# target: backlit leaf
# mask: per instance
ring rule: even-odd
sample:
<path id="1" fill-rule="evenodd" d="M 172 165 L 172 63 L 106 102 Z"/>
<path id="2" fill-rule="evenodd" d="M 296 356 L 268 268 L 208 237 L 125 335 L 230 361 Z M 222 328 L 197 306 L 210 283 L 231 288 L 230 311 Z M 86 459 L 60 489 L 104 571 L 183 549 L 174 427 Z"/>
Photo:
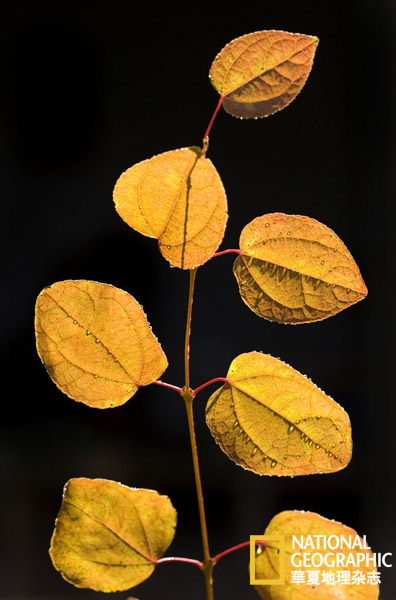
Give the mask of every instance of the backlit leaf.
<path id="1" fill-rule="evenodd" d="M 263 600 L 363 600 L 376 600 L 379 595 L 379 587 L 375 579 L 372 553 L 365 539 L 360 538 L 354 530 L 342 524 L 325 518 L 315 513 L 294 511 L 286 511 L 280 513 L 273 518 L 265 531 L 265 535 L 285 537 L 285 583 L 281 585 L 257 585 L 256 589 Z M 255 558 L 255 579 L 279 580 L 281 555 L 279 542 L 271 540 L 266 547 L 260 549 Z M 309 582 L 308 571 L 319 572 L 319 583 Z M 299 571 L 300 584 L 296 582 L 293 572 Z M 302 549 L 296 544 L 296 538 L 303 545 Z M 302 555 L 306 555 L 306 566 L 304 566 Z M 324 563 L 325 555 L 328 555 L 326 560 L 330 567 Z M 312 536 L 327 536 L 319 539 Z M 334 560 L 336 566 L 330 566 Z"/>
<path id="2" fill-rule="evenodd" d="M 114 190 L 114 201 L 117 212 L 129 226 L 146 236 L 156 238 L 162 255 L 173 265 L 185 269 L 192 269 L 205 263 L 217 249 L 223 239 L 227 218 L 227 200 L 222 182 L 212 162 L 203 155 L 201 148 L 191 147 L 164 153 L 134 165 L 120 176 Z"/>
<path id="3" fill-rule="evenodd" d="M 209 398 L 206 410 L 206 420 L 213 437 L 229 458 L 244 468 L 259 474 L 288 476 L 335 472 L 344 468 L 350 460 L 352 448 L 351 431 L 348 415 L 338 404 L 325 394 L 308 379 L 280 360 L 257 352 L 249 352 L 238 356 L 232 362 L 226 378 L 227 382 Z"/>
<path id="4" fill-rule="evenodd" d="M 251 310 L 260 316 L 272 321 L 296 324 L 322 320 L 335 314 L 364 298 L 367 294 L 367 290 L 357 265 L 345 245 L 331 229 L 314 219 L 302 216 L 273 213 L 256 218 L 243 229 L 240 239 L 241 254 L 234 263 L 234 274 L 238 282 L 241 297 Z"/>
<path id="5" fill-rule="evenodd" d="M 148 578 L 154 570 L 156 561 L 161 557 L 173 540 L 176 524 L 176 512 L 168 498 L 152 490 L 130 488 L 110 480 L 77 478 L 69 480 L 64 489 L 63 502 L 57 519 L 53 536 L 51 541 L 50 554 L 54 566 L 66 581 L 80 588 L 89 588 L 97 591 L 108 592 L 127 590 Z"/>
<path id="6" fill-rule="evenodd" d="M 209 76 L 212 84 L 223 98 L 223 108 L 232 115 L 243 118 L 256 118 L 268 116 L 282 109 L 293 101 L 304 85 L 312 67 L 314 55 L 319 41 L 317 37 L 278 31 L 259 31 L 242 36 L 232 41 L 222 49 L 215 59 L 211 67 Z"/>
<path id="7" fill-rule="evenodd" d="M 44 289 L 37 298 L 35 327 L 37 349 L 40 357 L 54 383 L 66 394 L 75 400 L 96 408 L 107 408 L 124 404 L 137 390 L 139 386 L 147 385 L 157 380 L 167 367 L 167 359 L 151 329 L 142 308 L 134 298 L 124 291 L 109 285 L 86 280 L 76 281 L 70 280 L 56 283 Z"/>

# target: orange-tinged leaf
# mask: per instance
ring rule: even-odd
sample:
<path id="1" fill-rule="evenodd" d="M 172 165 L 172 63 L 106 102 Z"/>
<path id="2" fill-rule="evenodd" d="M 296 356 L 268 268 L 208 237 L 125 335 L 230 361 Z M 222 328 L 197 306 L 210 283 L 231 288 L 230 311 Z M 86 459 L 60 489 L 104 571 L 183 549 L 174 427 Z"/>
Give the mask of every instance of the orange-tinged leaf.
<path id="1" fill-rule="evenodd" d="M 376 600 L 379 595 L 379 587 L 374 578 L 373 555 L 367 544 L 366 540 L 359 537 L 356 531 L 342 524 L 325 518 L 315 513 L 295 511 L 286 511 L 280 513 L 273 518 L 265 531 L 265 535 L 285 537 L 285 583 L 281 585 L 257 585 L 256 589 L 263 600 L 362 600 Z M 279 580 L 280 570 L 280 546 L 276 540 L 272 540 L 255 556 L 255 579 Z M 319 571 L 319 583 L 309 582 L 308 571 Z M 291 572 L 297 570 L 302 573 L 301 577 L 305 582 L 296 583 Z M 293 562 L 298 565 L 305 555 L 306 564 L 297 567 L 292 564 L 291 558 L 294 554 Z M 302 549 L 292 541 L 297 539 L 307 548 Z M 327 559 L 328 567 L 324 562 L 326 554 Z M 319 565 L 322 561 L 324 566 L 311 566 Z M 335 566 L 330 566 L 334 560 Z M 358 571 L 363 574 L 357 576 Z M 340 579 L 339 572 L 343 573 Z M 318 538 L 313 536 L 326 536 Z"/>
<path id="2" fill-rule="evenodd" d="M 124 291 L 107 284 L 81 280 L 56 282 L 41 292 L 37 299 L 35 324 L 37 349 L 40 357 L 54 383 L 69 397 L 95 408 L 107 408 L 124 404 L 137 390 L 139 386 L 147 385 L 157 380 L 167 367 L 167 359 L 150 327 L 143 309 L 135 299 Z"/>
<path id="3" fill-rule="evenodd" d="M 256 352 L 249 352 L 238 356 L 231 364 L 226 378 L 227 382 L 209 398 L 206 410 L 207 424 L 215 440 L 228 457 L 242 467 L 262 475 L 291 476 L 335 472 L 344 468 L 350 460 L 352 449 L 351 429 L 348 415 L 338 404 L 325 394 L 309 380 L 291 367 L 276 358 Z"/>
<path id="4" fill-rule="evenodd" d="M 201 149 L 197 147 L 191 147 L 164 153 L 134 165 L 120 176 L 114 190 L 114 201 L 117 212 L 129 226 L 146 236 L 157 238 L 160 252 L 172 265 L 184 269 L 194 269 L 209 260 L 222 241 L 227 221 L 227 200 L 222 182 L 212 162 L 205 157 Z"/>
<path id="5" fill-rule="evenodd" d="M 292 102 L 305 84 L 312 66 L 315 52 L 319 41 L 317 37 L 274 30 L 254 32 L 237 38 L 224 47 L 216 57 L 211 67 L 209 76 L 212 84 L 223 98 L 223 106 L 227 112 L 234 116 L 244 118 L 258 118 L 268 116 L 282 109 Z"/>
<path id="6" fill-rule="evenodd" d="M 103 592 L 123 591 L 137 585 L 149 577 L 153 571 L 157 560 L 161 557 L 173 540 L 176 524 L 176 512 L 168 498 L 153 490 L 130 488 L 110 480 L 78 478 L 69 480 L 64 489 L 63 502 L 57 519 L 53 536 L 51 541 L 50 554 L 54 566 L 66 581 L 80 588 L 87 588 Z"/>
<path id="7" fill-rule="evenodd" d="M 238 282 L 241 297 L 250 309 L 260 316 L 272 321 L 295 324 L 321 320 L 336 314 L 367 296 L 367 290 L 357 265 L 345 245 L 331 229 L 314 219 L 303 216 L 274 213 L 257 217 L 244 228 L 240 237 L 240 248 L 242 253 L 234 263 L 234 274 Z"/>

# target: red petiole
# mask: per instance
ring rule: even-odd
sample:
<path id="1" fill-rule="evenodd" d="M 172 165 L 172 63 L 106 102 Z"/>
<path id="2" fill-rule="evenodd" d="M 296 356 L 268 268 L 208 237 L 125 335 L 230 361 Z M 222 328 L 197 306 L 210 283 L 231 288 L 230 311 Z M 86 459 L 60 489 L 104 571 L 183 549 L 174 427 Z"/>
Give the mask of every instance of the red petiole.
<path id="1" fill-rule="evenodd" d="M 228 383 L 228 381 L 227 379 L 222 377 L 218 377 L 208 381 L 195 389 L 194 391 L 193 389 L 193 396 L 195 397 L 196 394 L 203 389 L 212 384 L 218 382 Z"/>
<path id="2" fill-rule="evenodd" d="M 168 562 L 180 562 L 184 563 L 193 564 L 197 566 L 201 569 L 203 568 L 203 563 L 199 560 L 181 557 L 167 557 L 157 560 L 155 564 L 158 564 Z"/>
<path id="3" fill-rule="evenodd" d="M 215 556 L 212 560 L 213 560 L 213 564 L 215 565 L 220 559 L 229 554 L 245 547 L 250 546 L 251 541 L 247 541 L 227 549 L 224 551 Z M 267 546 L 267 542 L 258 540 L 254 543 L 259 546 Z"/>
<path id="4" fill-rule="evenodd" d="M 221 106 L 224 99 L 224 96 L 220 96 L 220 98 L 217 106 L 213 114 L 206 131 L 204 137 L 204 146 L 206 140 L 206 145 L 208 144 L 209 134 L 211 130 L 214 121 Z"/>
<path id="5" fill-rule="evenodd" d="M 221 251 L 213 254 L 211 258 L 217 257 L 228 254 L 233 253 L 240 255 L 242 254 L 242 251 L 238 249 L 226 249 L 228 250 Z"/>
<path id="6" fill-rule="evenodd" d="M 178 393 L 182 394 L 183 389 L 179 387 L 171 384 L 166 383 L 159 380 L 157 380 L 153 382 L 154 384 L 159 385 L 166 388 L 171 389 L 178 392 Z"/>

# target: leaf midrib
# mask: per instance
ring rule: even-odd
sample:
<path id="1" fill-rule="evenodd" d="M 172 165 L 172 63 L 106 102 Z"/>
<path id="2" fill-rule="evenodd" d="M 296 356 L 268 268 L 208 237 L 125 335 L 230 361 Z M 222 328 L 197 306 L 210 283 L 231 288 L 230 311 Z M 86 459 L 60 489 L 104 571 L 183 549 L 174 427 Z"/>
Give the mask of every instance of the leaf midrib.
<path id="1" fill-rule="evenodd" d="M 162 229 L 156 237 L 160 243 L 162 236 L 166 230 L 168 225 L 175 210 L 177 204 L 181 196 L 182 192 L 187 180 L 191 173 L 193 168 L 196 163 L 201 157 L 197 155 L 194 151 L 189 148 L 187 149 L 192 153 L 187 166 L 187 167 L 182 177 L 182 181 L 179 189 L 166 221 Z"/>
<path id="2" fill-rule="evenodd" d="M 76 323 L 78 325 L 84 329 L 96 338 L 109 353 L 113 358 L 116 363 L 119 364 L 124 371 L 131 380 L 137 387 L 141 386 L 129 372 L 127 368 L 123 364 L 114 354 L 102 340 L 98 337 L 96 333 L 89 329 L 77 319 L 75 315 L 74 315 L 61 304 L 58 299 L 55 298 L 48 292 L 49 288 L 44 291 L 55 303 L 59 308 L 65 312 L 67 316 L 69 315 Z M 75 365 L 80 368 L 84 369 L 78 365 Z M 143 364 L 143 356 L 142 359 Z M 95 300 L 94 303 L 95 306 Z M 142 355 L 142 349 L 141 352 Z"/>
<path id="3" fill-rule="evenodd" d="M 107 524 L 98 518 L 94 517 L 88 512 L 79 506 L 69 500 L 64 499 L 64 503 L 68 504 L 79 510 L 84 514 L 94 521 L 101 525 L 110 532 L 122 542 L 130 549 L 139 554 L 144 558 L 152 564 L 156 563 L 152 558 L 148 556 L 141 550 L 135 547 Z"/>
<path id="4" fill-rule="evenodd" d="M 289 61 L 295 56 L 312 45 L 317 43 L 315 39 L 313 41 L 294 53 L 289 57 L 273 66 L 273 67 L 264 69 L 262 72 L 247 80 L 242 84 L 237 86 L 226 94 L 221 94 L 226 98 L 227 98 L 238 90 L 244 87 L 255 80 L 261 78 L 264 74 L 276 69 L 280 66 Z M 261 40 L 256 40 L 248 45 L 241 53 L 233 62 L 228 69 L 223 81 L 223 87 L 224 89 L 225 82 L 230 70 L 234 67 L 235 63 L 242 57 L 244 53 L 248 51 L 252 45 L 259 42 Z M 268 54 L 269 49 L 274 45 L 272 43 L 267 50 L 266 54 Z M 291 38 L 285 38 L 286 40 Z"/>
<path id="5" fill-rule="evenodd" d="M 321 283 L 329 285 L 335 285 L 335 286 L 343 289 L 352 291 L 359 294 L 363 294 L 360 290 L 354 289 L 350 286 L 348 287 L 340 283 L 335 283 L 327 281 L 319 277 L 316 277 L 284 265 L 273 262 L 253 255 L 247 253 L 242 251 L 242 254 L 235 260 L 237 261 L 239 257 L 243 259 L 246 257 L 274 266 L 278 268 L 282 268 L 295 274 L 301 277 L 305 277 L 310 278 Z M 261 290 L 262 289 L 260 284 L 257 280 L 253 275 L 247 262 L 244 259 L 244 264 L 252 277 L 256 282 L 259 286 Z M 345 266 L 341 268 L 350 268 L 349 266 Z M 330 268 L 339 268 L 339 266 L 335 267 Z M 353 280 L 351 283 L 353 284 Z"/>
<path id="6" fill-rule="evenodd" d="M 64 544 L 69 547 L 71 551 L 84 560 L 97 564 L 102 565 L 113 568 L 120 567 L 122 568 L 127 567 L 136 567 L 136 568 L 149 566 L 154 567 L 156 564 L 151 561 L 144 563 L 145 562 L 139 563 L 113 563 L 101 561 L 92 558 L 88 558 L 81 553 L 76 550 L 71 544 L 62 540 L 62 544 Z"/>
<path id="7" fill-rule="evenodd" d="M 321 446 L 319 447 L 326 451 L 330 451 L 327 448 L 307 435 L 299 425 L 289 419 L 268 405 L 263 403 L 258 399 L 253 396 L 238 386 L 232 381 L 228 378 L 228 384 L 247 396 L 249 398 L 257 403 L 261 406 L 267 409 L 275 415 L 282 419 L 290 426 L 292 426 L 307 438 L 315 444 Z M 255 376 L 250 376 L 245 379 L 250 379 L 254 377 L 261 377 L 264 375 L 257 375 Z M 253 443 L 254 443 L 249 433 L 248 434 Z M 326 417 L 332 421 L 334 422 L 330 417 Z M 337 458 L 333 455 L 336 460 L 340 460 Z M 240 420 L 237 414 L 239 424 Z M 234 407 L 236 403 L 233 401 Z M 279 376 L 273 376 L 276 377 L 281 377 Z"/>

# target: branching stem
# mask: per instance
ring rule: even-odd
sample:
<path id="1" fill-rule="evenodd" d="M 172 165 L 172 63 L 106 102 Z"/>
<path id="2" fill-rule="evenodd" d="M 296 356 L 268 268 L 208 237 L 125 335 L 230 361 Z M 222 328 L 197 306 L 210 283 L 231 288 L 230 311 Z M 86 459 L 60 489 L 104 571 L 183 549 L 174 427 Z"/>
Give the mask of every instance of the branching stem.
<path id="1" fill-rule="evenodd" d="M 213 600 L 213 580 L 212 576 L 213 562 L 210 555 L 207 528 L 202 487 L 199 465 L 193 413 L 193 391 L 190 387 L 189 360 L 191 325 L 192 308 L 196 269 L 190 271 L 190 279 L 187 317 L 184 355 L 185 365 L 185 386 L 182 394 L 185 401 L 192 454 L 193 466 L 200 521 L 203 552 L 204 560 L 202 565 L 202 569 L 205 577 L 207 600 Z"/>

